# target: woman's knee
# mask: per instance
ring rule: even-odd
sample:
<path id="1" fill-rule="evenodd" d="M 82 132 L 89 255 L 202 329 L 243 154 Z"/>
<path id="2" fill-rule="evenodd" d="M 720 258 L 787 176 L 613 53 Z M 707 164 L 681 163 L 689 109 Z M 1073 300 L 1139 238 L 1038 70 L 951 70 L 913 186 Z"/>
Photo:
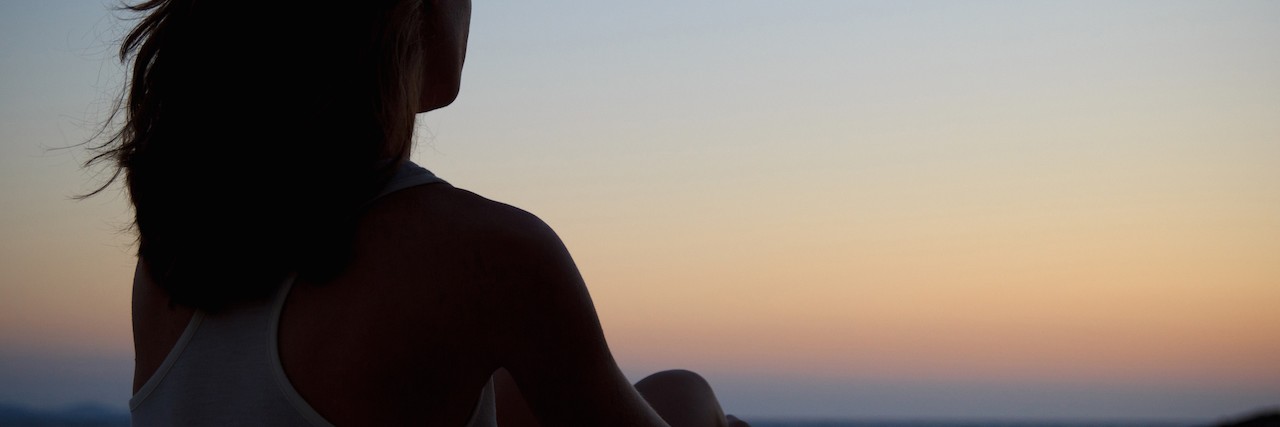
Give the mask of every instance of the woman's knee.
<path id="1" fill-rule="evenodd" d="M 672 426 L 725 426 L 725 416 L 709 383 L 701 376 L 691 371 L 678 369 L 659 372 L 651 375 L 636 383 L 635 387 L 659 415 Z"/>
<path id="2" fill-rule="evenodd" d="M 653 389 L 656 391 L 670 391 L 679 390 L 685 393 L 704 393 L 713 394 L 710 384 L 700 375 L 692 371 L 681 369 L 673 369 L 655 373 L 648 376 L 636 383 L 636 389 L 647 388 Z"/>

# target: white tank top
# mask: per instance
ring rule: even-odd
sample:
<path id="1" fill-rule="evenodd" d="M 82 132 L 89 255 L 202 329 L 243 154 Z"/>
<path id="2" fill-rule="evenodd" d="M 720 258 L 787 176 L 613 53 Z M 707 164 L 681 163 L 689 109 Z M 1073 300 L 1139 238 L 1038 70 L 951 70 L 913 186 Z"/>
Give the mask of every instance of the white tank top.
<path id="1" fill-rule="evenodd" d="M 279 319 L 293 280 L 292 275 L 280 287 L 274 297 L 236 303 L 214 314 L 197 310 L 179 339 L 158 369 L 129 401 L 133 426 L 333 426 L 307 403 L 292 386 L 282 367 L 277 346 Z M 410 162 L 406 162 L 375 199 L 408 187 L 445 182 L 428 171 Z M 491 380 L 483 389 L 466 427 L 497 427 L 493 385 Z"/>

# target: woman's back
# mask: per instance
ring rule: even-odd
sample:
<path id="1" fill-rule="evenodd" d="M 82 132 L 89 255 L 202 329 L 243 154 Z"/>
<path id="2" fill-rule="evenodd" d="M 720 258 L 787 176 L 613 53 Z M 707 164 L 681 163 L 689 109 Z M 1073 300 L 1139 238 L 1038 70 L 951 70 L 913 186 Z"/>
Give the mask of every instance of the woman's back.
<path id="1" fill-rule="evenodd" d="M 510 209 L 445 184 L 410 188 L 391 195 L 375 205 L 359 224 L 352 261 L 344 273 L 328 283 L 298 283 L 287 299 L 280 323 L 281 362 L 300 394 L 328 418 L 340 425 L 377 424 L 463 425 L 471 417 L 480 393 L 500 365 L 494 356 L 496 322 L 504 321 L 493 310 L 494 287 L 484 277 L 477 255 L 487 253 L 478 235 L 500 236 L 506 219 L 496 218 L 493 210 Z"/>
<path id="2" fill-rule="evenodd" d="M 482 272 L 467 254 L 490 253 L 493 249 L 480 247 L 486 238 L 501 238 L 503 224 L 526 214 L 441 183 L 407 188 L 376 201 L 361 220 L 351 262 L 341 275 L 325 283 L 294 282 L 279 316 L 279 361 L 297 393 L 324 418 L 339 425 L 427 423 L 431 425 L 463 425 L 473 414 L 478 399 L 496 365 L 480 355 L 492 354 L 492 332 L 498 313 L 490 312 Z M 135 286 L 135 336 L 138 358 L 135 391 L 155 372 L 184 331 L 195 311 L 170 304 L 163 292 L 141 268 Z M 230 312 L 244 316 L 245 303 L 206 317 L 204 330 Z"/>
<path id="3" fill-rule="evenodd" d="M 668 402 L 663 415 L 671 425 L 712 426 L 726 423 L 712 392 L 698 376 L 687 372 L 667 372 L 662 381 L 652 381 L 643 398 L 621 373 L 611 355 L 584 283 L 562 243 L 547 225 L 529 213 L 445 184 L 412 187 L 389 195 L 372 204 L 359 221 L 351 259 L 339 276 L 320 284 L 297 280 L 284 300 L 278 327 L 279 362 L 290 386 L 320 416 L 334 425 L 465 425 L 482 407 L 483 391 L 498 368 L 511 372 L 507 394 L 522 395 L 543 425 L 657 426 L 665 423 L 647 402 Z M 172 302 L 140 265 L 134 285 L 135 393 L 156 373 L 179 339 L 196 311 Z M 517 414 L 530 421 L 533 414 Z"/>

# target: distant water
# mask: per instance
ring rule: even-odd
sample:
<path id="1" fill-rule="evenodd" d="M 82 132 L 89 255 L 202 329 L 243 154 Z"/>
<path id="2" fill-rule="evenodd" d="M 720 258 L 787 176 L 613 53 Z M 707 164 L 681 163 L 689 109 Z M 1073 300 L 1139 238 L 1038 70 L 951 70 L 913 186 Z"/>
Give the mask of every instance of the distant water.
<path id="1" fill-rule="evenodd" d="M 20 406 L 0 403 L 0 427 L 129 427 L 129 414 L 118 409 L 92 404 L 81 404 L 57 410 L 41 410 Z"/>
<path id="2" fill-rule="evenodd" d="M 748 419 L 753 427 L 1191 427 L 1209 425 L 1193 423 L 1162 422 L 1032 421 L 974 421 L 938 420 L 916 421 L 888 420 L 822 420 Z M 0 404 L 0 427 L 129 427 L 129 415 L 119 409 L 93 405 L 79 405 L 57 410 L 40 410 L 14 405 Z"/>
<path id="3" fill-rule="evenodd" d="M 1036 422 L 1032 421 L 1006 422 L 948 421 L 877 421 L 871 420 L 849 421 L 826 421 L 769 420 L 751 422 L 752 427 L 1187 427 L 1195 424 L 1164 423 L 1120 422 L 1111 423 L 1103 422 Z M 0 427 L 129 427 L 128 416 L 105 416 L 95 419 L 71 419 L 61 416 L 50 416 L 48 417 L 31 417 L 20 420 L 7 420 L 0 418 Z"/>
<path id="4" fill-rule="evenodd" d="M 1095 421 L 984 421 L 968 420 L 964 421 L 932 420 L 911 421 L 899 420 L 828 420 L 824 421 L 804 420 L 748 420 L 753 427 L 1189 427 L 1202 426 L 1207 424 L 1179 422 L 1143 422 L 1127 421 L 1117 422 Z"/>
<path id="5" fill-rule="evenodd" d="M 844 421 L 763 420 L 750 422 L 753 427 L 1188 427 L 1196 424 L 1160 422 L 1047 422 L 1024 421 L 1013 422 L 1005 421 L 986 422 L 974 421 L 881 421 L 870 420 Z M 128 415 L 120 414 L 100 414 L 96 416 L 80 417 L 57 414 L 45 414 L 41 416 L 29 416 L 18 419 L 0 417 L 0 427 L 129 427 Z"/>

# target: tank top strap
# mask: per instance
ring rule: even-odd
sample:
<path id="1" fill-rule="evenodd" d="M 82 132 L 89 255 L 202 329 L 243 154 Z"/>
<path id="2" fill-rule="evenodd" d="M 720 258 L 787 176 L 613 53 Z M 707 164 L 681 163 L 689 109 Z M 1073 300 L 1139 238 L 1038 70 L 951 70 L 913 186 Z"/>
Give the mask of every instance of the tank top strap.
<path id="1" fill-rule="evenodd" d="M 378 194 L 366 202 L 365 205 L 370 204 L 379 199 L 394 192 L 415 186 L 447 182 L 437 176 L 430 171 L 406 159 L 397 170 L 393 176 Z"/>

